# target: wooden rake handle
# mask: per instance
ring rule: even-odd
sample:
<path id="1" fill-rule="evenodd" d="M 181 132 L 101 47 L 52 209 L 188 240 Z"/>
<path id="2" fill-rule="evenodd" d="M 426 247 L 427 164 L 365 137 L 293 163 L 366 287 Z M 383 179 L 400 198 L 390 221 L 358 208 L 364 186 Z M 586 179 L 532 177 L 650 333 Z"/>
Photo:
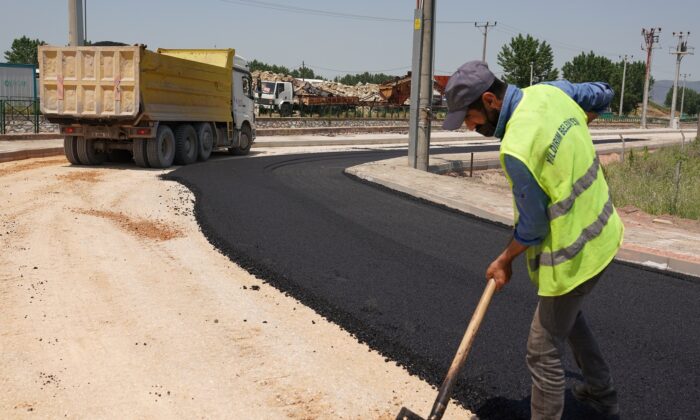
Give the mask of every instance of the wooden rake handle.
<path id="1" fill-rule="evenodd" d="M 465 363 L 476 334 L 479 328 L 496 288 L 496 284 L 494 279 L 490 279 L 482 295 L 469 324 L 455 356 L 440 389 L 428 420 L 438 420 L 442 418 L 452 393 L 457 375 Z"/>

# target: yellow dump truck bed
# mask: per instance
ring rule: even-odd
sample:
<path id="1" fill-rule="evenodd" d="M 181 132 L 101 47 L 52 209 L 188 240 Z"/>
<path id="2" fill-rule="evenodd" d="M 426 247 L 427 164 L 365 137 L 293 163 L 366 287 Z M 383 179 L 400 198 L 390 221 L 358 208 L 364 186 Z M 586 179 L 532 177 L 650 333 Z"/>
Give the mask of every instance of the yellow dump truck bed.
<path id="1" fill-rule="evenodd" d="M 40 46 L 39 53 L 41 109 L 46 116 L 73 119 L 107 119 L 134 120 L 140 116 L 141 121 L 195 121 L 232 122 L 232 69 L 234 50 L 161 50 L 153 52 L 138 46 L 110 47 L 66 47 Z"/>

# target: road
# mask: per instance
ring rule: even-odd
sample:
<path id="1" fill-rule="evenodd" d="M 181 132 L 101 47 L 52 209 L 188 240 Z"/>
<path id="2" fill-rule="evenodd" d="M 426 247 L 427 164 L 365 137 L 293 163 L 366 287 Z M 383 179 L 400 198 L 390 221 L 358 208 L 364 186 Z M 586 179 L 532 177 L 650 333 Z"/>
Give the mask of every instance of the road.
<path id="1" fill-rule="evenodd" d="M 213 160 L 207 164 L 183 167 L 167 175 L 193 189 L 197 198 L 195 212 L 204 233 L 213 244 L 239 265 L 299 300 L 411 372 L 437 385 L 441 381 L 482 291 L 485 267 L 510 239 L 508 229 L 392 193 L 351 179 L 343 173 L 345 167 L 406 153 L 369 151 L 360 152 Z M 695 418 L 700 407 L 696 399 L 700 392 L 700 356 L 697 336 L 700 329 L 700 282 L 696 279 L 672 276 L 614 262 L 583 309 L 610 363 L 619 394 L 624 418 Z M 483 418 L 529 418 L 529 380 L 524 360 L 526 338 L 537 295 L 520 260 L 515 266 L 513 279 L 503 292 L 495 296 L 456 390 L 456 398 Z M 593 413 L 573 400 L 568 390 L 565 418 L 577 419 L 590 418 Z M 565 363 L 568 383 L 581 379 L 570 356 Z"/>

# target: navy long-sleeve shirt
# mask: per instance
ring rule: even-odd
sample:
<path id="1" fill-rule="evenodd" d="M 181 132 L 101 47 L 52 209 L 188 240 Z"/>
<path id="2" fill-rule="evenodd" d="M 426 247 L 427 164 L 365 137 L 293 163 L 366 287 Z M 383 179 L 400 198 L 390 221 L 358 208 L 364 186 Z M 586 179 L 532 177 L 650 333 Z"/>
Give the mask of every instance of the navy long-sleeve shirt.
<path id="1" fill-rule="evenodd" d="M 536 181 L 532 174 L 523 162 L 507 154 L 504 159 L 505 169 L 513 184 L 513 194 L 519 215 L 519 219 L 514 231 L 514 238 L 520 243 L 527 246 L 540 244 L 549 232 L 549 219 L 546 211 L 550 202 L 549 198 Z M 607 109 L 613 97 L 614 92 L 607 83 L 598 82 L 573 84 L 565 80 L 545 83 L 559 88 L 569 95 L 584 111 L 599 113 Z M 506 125 L 523 96 L 522 90 L 510 84 L 507 88 L 494 136 L 500 139 L 504 136 Z"/>

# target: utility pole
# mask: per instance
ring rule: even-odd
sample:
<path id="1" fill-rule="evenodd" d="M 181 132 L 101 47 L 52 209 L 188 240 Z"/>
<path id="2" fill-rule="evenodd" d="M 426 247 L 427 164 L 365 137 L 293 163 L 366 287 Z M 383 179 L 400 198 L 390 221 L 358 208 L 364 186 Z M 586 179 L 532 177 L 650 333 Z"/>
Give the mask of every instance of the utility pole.
<path id="1" fill-rule="evenodd" d="M 84 45 L 83 23 L 82 0 L 68 0 L 69 32 L 69 46 L 80 46 Z"/>
<path id="2" fill-rule="evenodd" d="M 656 43 L 658 43 L 659 37 L 656 33 L 661 32 L 661 28 L 651 28 L 648 30 L 643 28 L 641 33 L 644 39 L 642 47 L 642 50 L 646 51 L 647 55 L 645 80 L 643 96 L 643 106 L 641 120 L 641 128 L 647 128 L 647 124 L 646 120 L 648 103 L 649 85 L 650 74 L 652 58 L 652 52 Z"/>
<path id="3" fill-rule="evenodd" d="M 619 110 L 619 116 L 623 116 L 623 105 L 624 95 L 625 85 L 626 75 L 626 71 L 627 59 L 628 57 L 625 53 L 623 60 L 623 71 L 621 89 L 620 101 Z M 631 59 L 634 56 L 630 56 Z"/>
<path id="4" fill-rule="evenodd" d="M 475 22 L 475 27 L 480 28 L 484 28 L 483 32 L 484 38 L 483 44 L 482 61 L 486 62 L 486 52 L 487 40 L 488 28 L 490 27 L 494 27 L 498 24 L 495 20 L 493 23 L 486 21 L 488 22 Z"/>
<path id="5" fill-rule="evenodd" d="M 83 39 L 85 42 L 84 41 L 83 46 L 87 40 L 87 1 L 89 0 L 82 0 L 83 4 L 82 6 L 83 12 L 82 16 L 83 30 Z"/>
<path id="6" fill-rule="evenodd" d="M 686 33 L 682 32 L 677 33 L 673 31 L 673 36 L 678 38 L 678 43 L 676 49 L 670 51 L 670 54 L 676 55 L 676 68 L 673 89 L 670 120 L 669 127 L 674 129 L 679 128 L 679 125 L 675 115 L 676 108 L 677 92 L 681 61 L 684 56 L 689 54 L 693 54 L 693 48 L 688 49 L 686 38 L 690 35 L 690 31 Z"/>
<path id="7" fill-rule="evenodd" d="M 428 171 L 432 112 L 433 74 L 434 16 L 436 0 L 417 0 L 417 7 L 414 17 L 414 34 L 413 61 L 411 79 L 411 115 L 409 139 L 409 166 L 425 171 Z"/>
<path id="8" fill-rule="evenodd" d="M 680 116 L 679 119 L 683 118 L 684 98 L 685 91 L 686 85 L 686 78 L 692 75 L 688 74 L 684 74 L 682 75 L 683 79 L 683 86 L 681 100 L 680 113 L 679 111 Z"/>
<path id="9" fill-rule="evenodd" d="M 534 66 L 534 62 L 531 62 L 530 65 L 530 81 L 529 85 L 532 86 L 533 82 L 533 76 Z"/>

